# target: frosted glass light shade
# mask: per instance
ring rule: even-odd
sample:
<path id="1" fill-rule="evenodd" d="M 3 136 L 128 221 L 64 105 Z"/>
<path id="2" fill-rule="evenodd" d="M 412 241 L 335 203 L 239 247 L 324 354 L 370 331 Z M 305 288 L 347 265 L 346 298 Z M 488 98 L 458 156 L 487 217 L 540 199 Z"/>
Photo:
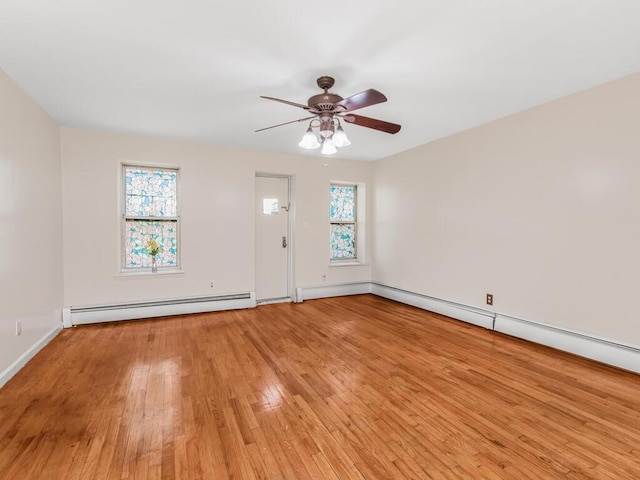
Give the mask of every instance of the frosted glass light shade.
<path id="1" fill-rule="evenodd" d="M 302 139 L 299 143 L 299 147 L 306 149 L 315 149 L 321 146 L 316 136 L 312 130 L 310 126 L 303 136 Z"/>
<path id="2" fill-rule="evenodd" d="M 336 131 L 333 136 L 332 139 L 334 145 L 339 148 L 349 146 L 351 143 L 348 138 L 341 126 L 338 126 Z"/>
<path id="3" fill-rule="evenodd" d="M 337 151 L 337 149 L 333 143 L 333 141 L 327 140 L 325 140 L 322 144 L 322 148 L 321 153 L 324 154 L 330 155 L 331 154 L 335 154 Z"/>

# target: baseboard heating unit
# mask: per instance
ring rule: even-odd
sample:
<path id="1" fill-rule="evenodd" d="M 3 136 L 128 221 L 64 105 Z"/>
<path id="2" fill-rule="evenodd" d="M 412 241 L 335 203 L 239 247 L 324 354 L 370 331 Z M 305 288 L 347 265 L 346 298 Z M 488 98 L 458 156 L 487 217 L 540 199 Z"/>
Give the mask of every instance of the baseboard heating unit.
<path id="1" fill-rule="evenodd" d="M 63 309 L 63 324 L 65 328 L 77 325 L 136 319 L 185 314 L 248 308 L 252 308 L 256 306 L 255 292 L 215 296 L 183 298 L 155 301 L 93 306 L 74 306 Z"/>

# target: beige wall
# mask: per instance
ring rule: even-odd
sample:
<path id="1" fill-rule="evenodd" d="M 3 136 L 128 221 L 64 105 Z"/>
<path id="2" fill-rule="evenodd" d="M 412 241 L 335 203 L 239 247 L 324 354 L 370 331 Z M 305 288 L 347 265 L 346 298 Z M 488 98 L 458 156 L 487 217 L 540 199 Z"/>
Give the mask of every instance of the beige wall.
<path id="1" fill-rule="evenodd" d="M 254 291 L 255 274 L 253 193 L 256 171 L 295 176 L 295 286 L 373 281 L 444 299 L 485 308 L 484 293 L 495 294 L 495 311 L 640 346 L 640 324 L 633 309 L 640 258 L 640 146 L 636 130 L 640 124 L 640 75 L 631 76 L 373 163 L 350 162 L 311 156 L 297 156 L 77 129 L 61 129 L 9 79 L 0 72 L 0 253 L 1 257 L 0 372 L 60 323 L 60 307 Z M 124 277 L 118 274 L 120 237 L 117 187 L 121 162 L 179 166 L 181 171 L 183 274 Z M 372 266 L 328 267 L 328 183 L 333 180 L 367 183 L 367 250 Z M 15 337 L 15 321 L 23 321 L 23 335 Z"/>
<path id="2" fill-rule="evenodd" d="M 396 287 L 460 303 L 486 308 L 485 293 L 495 294 L 494 311 L 640 346 L 640 318 L 635 306 L 639 285 L 640 247 L 640 74 L 636 74 L 417 148 L 375 163 L 373 280 Z"/>
<path id="3" fill-rule="evenodd" d="M 61 174 L 59 156 L 59 129 L 46 113 L 28 98 L 19 87 L 0 70 L 0 329 L 0 374 L 39 340 L 61 324 L 61 312 L 63 294 L 62 270 Z M 22 335 L 15 336 L 15 321 L 22 321 Z"/>
<path id="4" fill-rule="evenodd" d="M 297 156 L 111 133 L 62 128 L 65 292 L 65 306 L 81 306 L 255 291 L 254 188 L 256 172 L 293 175 L 295 184 L 295 286 L 305 286 L 370 280 L 370 266 L 329 267 L 328 200 L 330 180 L 337 180 L 369 183 L 372 165 L 367 163 L 329 160 L 316 156 Z M 120 213 L 118 209 L 118 190 L 121 162 L 180 167 L 180 194 L 182 261 L 184 273 L 179 275 L 125 276 L 119 274 Z M 215 281 L 215 290 L 210 288 L 210 281 Z M 327 275 L 326 282 L 321 280 L 323 274 Z"/>

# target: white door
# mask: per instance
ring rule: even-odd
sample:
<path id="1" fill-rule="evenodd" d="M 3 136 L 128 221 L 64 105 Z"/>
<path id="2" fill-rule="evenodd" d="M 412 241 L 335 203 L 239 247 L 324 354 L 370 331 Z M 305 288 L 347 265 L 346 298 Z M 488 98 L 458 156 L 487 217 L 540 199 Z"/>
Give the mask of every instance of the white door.
<path id="1" fill-rule="evenodd" d="M 289 202 L 289 180 L 285 177 L 278 177 L 256 176 L 256 297 L 257 301 L 262 301 L 274 299 L 283 299 L 289 297 L 288 284 L 288 258 L 289 243 L 288 232 Z"/>

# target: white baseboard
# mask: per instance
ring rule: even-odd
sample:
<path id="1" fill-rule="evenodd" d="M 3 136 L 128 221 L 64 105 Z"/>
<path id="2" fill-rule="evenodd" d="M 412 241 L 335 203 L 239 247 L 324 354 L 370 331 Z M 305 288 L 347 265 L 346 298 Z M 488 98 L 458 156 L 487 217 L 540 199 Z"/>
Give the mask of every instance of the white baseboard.
<path id="1" fill-rule="evenodd" d="M 631 371 L 640 373 L 640 346 L 631 345 L 541 323 L 517 318 L 376 283 L 366 282 L 328 285 L 318 285 L 296 288 L 296 302 L 313 299 L 369 293 L 440 314 L 478 326 L 555 348 Z M 64 327 L 81 324 L 132 319 L 243 308 L 252 308 L 256 306 L 255 293 L 236 296 L 218 297 L 159 302 L 152 304 L 115 305 L 103 307 L 70 308 L 63 312 Z"/>
<path id="2" fill-rule="evenodd" d="M 290 303 L 294 300 L 293 299 L 289 297 L 282 297 L 278 298 L 270 298 L 268 299 L 256 300 L 256 304 L 259 305 L 264 305 L 280 303 Z"/>
<path id="3" fill-rule="evenodd" d="M 640 347 L 635 346 L 578 332 L 504 315 L 496 315 L 495 327 L 496 331 L 561 350 L 631 371 L 640 373 Z"/>
<path id="4" fill-rule="evenodd" d="M 71 317 L 71 310 L 69 307 L 65 307 L 63 308 L 62 309 L 62 320 L 63 328 L 71 328 L 73 325 Z"/>
<path id="5" fill-rule="evenodd" d="M 640 373 L 640 346 L 632 345 L 617 341 L 557 327 L 547 324 L 517 318 L 480 309 L 379 284 L 371 283 L 371 293 L 376 295 L 447 316 L 462 321 L 571 353 L 627 370 Z"/>
<path id="6" fill-rule="evenodd" d="M 306 300 L 342 296 L 354 295 L 371 293 L 371 282 L 362 282 L 360 283 L 337 284 L 329 285 L 324 285 L 301 287 L 297 287 L 296 292 L 296 302 L 301 302 Z"/>
<path id="7" fill-rule="evenodd" d="M 14 362 L 0 374 L 0 388 L 20 370 L 30 360 L 46 345 L 62 330 L 62 325 L 54 328 L 46 334 L 26 351 Z"/>
<path id="8" fill-rule="evenodd" d="M 256 306 L 255 292 L 211 297 L 196 297 L 153 302 L 142 302 L 138 303 L 83 307 L 70 307 L 67 314 L 63 309 L 63 322 L 66 327 L 76 325 L 147 318 L 194 313 L 199 313 L 226 310 L 252 308 Z"/>
<path id="9" fill-rule="evenodd" d="M 491 312 L 479 309 L 416 293 L 375 283 L 372 283 L 371 293 L 379 296 L 443 315 L 488 329 L 492 329 L 495 315 Z"/>

